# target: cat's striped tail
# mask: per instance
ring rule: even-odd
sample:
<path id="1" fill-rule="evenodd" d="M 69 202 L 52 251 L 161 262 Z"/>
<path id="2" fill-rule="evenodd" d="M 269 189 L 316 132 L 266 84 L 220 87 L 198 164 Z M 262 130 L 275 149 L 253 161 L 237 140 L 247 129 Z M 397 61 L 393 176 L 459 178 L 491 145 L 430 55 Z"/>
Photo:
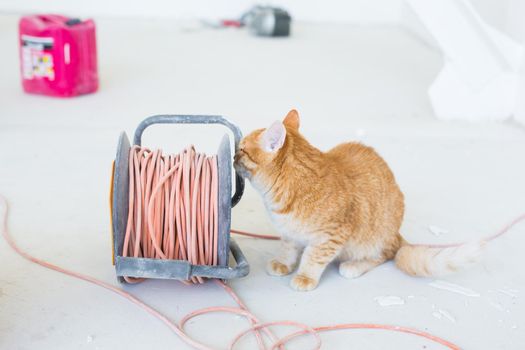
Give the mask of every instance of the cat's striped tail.
<path id="1" fill-rule="evenodd" d="M 480 260 L 482 249 L 485 243 L 481 242 L 469 243 L 452 246 L 446 246 L 444 247 L 428 245 L 412 245 L 403 240 L 402 246 L 398 251 L 395 257 L 396 266 L 401 270 L 412 276 L 440 276 L 452 273 L 470 266 L 474 264 Z"/>

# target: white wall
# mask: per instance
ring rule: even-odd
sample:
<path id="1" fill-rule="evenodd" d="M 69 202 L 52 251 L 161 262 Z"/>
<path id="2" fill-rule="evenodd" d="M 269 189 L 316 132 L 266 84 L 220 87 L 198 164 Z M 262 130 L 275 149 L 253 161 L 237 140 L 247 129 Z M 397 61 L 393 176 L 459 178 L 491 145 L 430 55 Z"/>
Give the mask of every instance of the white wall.
<path id="1" fill-rule="evenodd" d="M 473 6 L 484 20 L 484 21 L 498 30 L 508 35 L 525 47 L 525 0 L 469 0 Z M 400 23 L 407 28 L 407 30 L 415 35 L 431 46 L 438 48 L 437 43 L 427 31 L 423 25 L 407 4 L 402 4 Z M 520 87 L 518 93 L 518 97 L 514 111 L 514 118 L 525 125 L 525 59 L 520 73 Z"/>
<path id="2" fill-rule="evenodd" d="M 295 19 L 307 21 L 346 21 L 358 23 L 397 23 L 399 19 L 399 13 L 403 0 L 293 0 L 256 1 L 252 0 L 109 0 L 0 0 L 0 12 L 22 13 L 41 12 L 56 12 L 80 16 L 103 16 L 164 18 L 168 17 L 180 19 L 209 18 L 236 18 L 255 3 L 261 3 L 281 6 L 289 10 Z"/>
<path id="3" fill-rule="evenodd" d="M 515 8 L 519 7 L 518 4 L 525 5 L 525 0 L 469 0 L 480 15 L 488 24 L 503 32 L 509 33 L 508 26 L 509 20 L 510 6 L 512 2 L 516 3 Z M 428 43 L 434 45 L 433 39 L 425 29 L 413 12 L 406 3 L 402 2 L 400 13 L 400 23 L 405 26 L 408 30 Z M 525 8 L 522 8 L 520 12 L 516 16 L 516 22 L 518 22 L 518 15 L 520 19 L 519 23 L 523 23 L 522 19 L 525 15 Z"/>
<path id="4" fill-rule="evenodd" d="M 403 0 L 275 0 L 271 1 L 255 0 L 97 0 L 0 0 L 0 13 L 18 13 L 55 12 L 81 16 L 132 17 L 193 19 L 198 18 L 235 18 L 253 5 L 262 3 L 281 6 L 289 10 L 296 19 L 308 21 L 345 21 L 364 24 L 369 23 L 391 23 L 396 24 L 405 20 L 402 12 L 407 11 Z M 509 12 L 519 10 L 525 15 L 525 0 L 470 0 L 483 17 L 491 24 L 500 29 L 505 29 L 508 25 Z M 515 23 L 519 22 L 518 16 L 515 16 Z"/>
<path id="5" fill-rule="evenodd" d="M 520 42 L 525 45 L 525 0 L 509 0 L 508 13 L 506 27 L 507 33 Z M 525 64 L 521 71 L 521 83 L 518 95 L 519 96 L 515 114 L 516 119 L 525 125 Z"/>

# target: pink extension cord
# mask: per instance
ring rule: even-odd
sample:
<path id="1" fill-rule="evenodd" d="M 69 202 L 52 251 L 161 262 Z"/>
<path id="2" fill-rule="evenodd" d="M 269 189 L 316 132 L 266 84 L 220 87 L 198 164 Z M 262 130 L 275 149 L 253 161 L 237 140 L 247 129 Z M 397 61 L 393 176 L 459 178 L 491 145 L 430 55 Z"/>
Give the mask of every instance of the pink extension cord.
<path id="1" fill-rule="evenodd" d="M 189 147 L 179 154 L 164 156 L 160 150 L 151 151 L 134 145 L 129 152 L 129 211 L 122 256 L 126 256 L 189 261 L 191 264 L 208 265 L 217 265 L 218 223 L 218 177 L 217 156 L 210 157 L 196 152 L 193 147 Z M 132 283 L 141 280 L 125 276 L 126 281 Z M 192 278 L 192 282 L 203 283 L 203 278 Z"/>
<path id="2" fill-rule="evenodd" d="M 203 154 L 197 154 L 192 146 L 178 155 L 163 156 L 160 151 L 153 151 L 135 146 L 130 151 L 130 201 L 127 228 L 122 256 L 145 257 L 163 259 L 178 259 L 187 260 L 192 263 L 213 265 L 217 264 L 217 164 L 216 157 L 207 157 Z M 249 332 L 256 335 L 260 350 L 283 348 L 285 344 L 298 336 L 309 334 L 315 338 L 313 349 L 321 349 L 320 332 L 347 329 L 381 329 L 417 335 L 442 345 L 450 349 L 461 349 L 457 345 L 431 334 L 414 329 L 392 325 L 372 324 L 339 324 L 330 326 L 314 327 L 292 321 L 284 321 L 261 323 L 256 316 L 252 314 L 232 289 L 222 281 L 214 281 L 232 297 L 239 307 L 210 307 L 194 311 L 184 316 L 178 325 L 156 310 L 122 289 L 87 275 L 63 268 L 32 256 L 19 248 L 7 230 L 7 219 L 8 209 L 6 200 L 0 195 L 0 208 L 3 212 L 2 234 L 13 250 L 26 259 L 42 266 L 105 288 L 127 299 L 160 320 L 189 345 L 200 350 L 215 350 L 191 338 L 184 330 L 184 325 L 191 319 L 202 314 L 220 312 L 232 313 L 246 317 L 252 326 L 234 337 L 229 348 L 233 349 L 236 343 Z M 299 331 L 279 339 L 267 328 L 278 325 L 295 326 Z M 484 241 L 489 241 L 504 234 L 517 224 L 525 219 L 524 214 Z M 255 234 L 231 229 L 232 233 L 263 239 L 278 240 L 276 236 Z M 271 346 L 267 347 L 259 331 L 263 332 L 272 342 Z M 136 282 L 140 279 L 126 278 L 127 282 Z M 195 278 L 192 282 L 203 283 L 202 278 Z"/>

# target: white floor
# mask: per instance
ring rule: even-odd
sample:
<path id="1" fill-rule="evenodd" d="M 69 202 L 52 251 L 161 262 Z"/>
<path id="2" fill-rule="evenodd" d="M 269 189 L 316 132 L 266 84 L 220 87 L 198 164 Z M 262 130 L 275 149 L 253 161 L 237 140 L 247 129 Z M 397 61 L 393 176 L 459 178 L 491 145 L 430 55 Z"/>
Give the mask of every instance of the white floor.
<path id="1" fill-rule="evenodd" d="M 94 95 L 65 100 L 25 95 L 19 84 L 16 16 L 0 16 L 0 192 L 11 202 L 10 228 L 20 245 L 35 255 L 116 284 L 111 258 L 108 200 L 110 168 L 120 130 L 131 134 L 141 118 L 158 113 L 225 114 L 245 131 L 266 126 L 295 106 L 302 114 L 303 132 L 314 144 L 325 150 L 340 142 L 358 139 L 375 147 L 391 165 L 406 196 L 407 212 L 402 232 L 408 240 L 415 242 L 454 242 L 484 237 L 525 211 L 525 130 L 513 123 L 489 124 L 446 123 L 434 120 L 425 90 L 441 66 L 441 56 L 400 29 L 375 27 L 366 28 L 343 25 L 296 25 L 292 38 L 271 40 L 252 37 L 243 31 L 182 28 L 170 22 L 136 22 L 104 19 L 98 21 L 101 91 Z M 525 349 L 525 280 L 522 247 L 525 243 L 525 225 L 521 225 L 504 237 L 488 245 L 483 263 L 471 270 L 448 277 L 447 281 L 478 291 L 476 298 L 430 287 L 431 279 L 408 278 L 389 263 L 354 281 L 341 278 L 333 267 L 326 272 L 318 289 L 309 293 L 297 293 L 288 288 L 289 278 L 267 277 L 262 267 L 278 243 L 237 238 L 251 264 L 250 276 L 230 283 L 262 321 L 291 319 L 315 326 L 343 322 L 369 322 L 397 324 L 429 331 L 468 349 Z M 31 264 L 16 256 L 2 240 L 0 246 L 0 349 L 186 349 L 185 345 L 162 324 L 126 301 L 106 291 Z M 176 320 L 193 309 L 211 305 L 234 305 L 214 284 L 188 287 L 174 281 L 150 281 L 125 288 Z M 367 331 L 350 331 L 323 334 L 324 349 L 439 349 L 443 348 L 411 335 Z M 219 128 L 188 128 L 166 127 L 149 130 L 144 143 L 175 151 L 193 141 L 200 150 L 214 151 L 223 131 Z M 243 319 L 228 315 L 205 316 L 187 326 L 190 333 L 207 343 L 225 349 L 232 334 L 248 325 Z M 233 227 L 259 232 L 274 233 L 258 197 L 249 186 L 242 201 L 233 211 Z M 380 306 L 374 298 L 390 295 L 404 299 L 404 305 Z M 439 237 L 428 230 L 430 224 L 449 230 Z M 254 349 L 251 341 L 244 341 L 239 349 Z M 300 340 L 290 349 L 309 349 Z"/>

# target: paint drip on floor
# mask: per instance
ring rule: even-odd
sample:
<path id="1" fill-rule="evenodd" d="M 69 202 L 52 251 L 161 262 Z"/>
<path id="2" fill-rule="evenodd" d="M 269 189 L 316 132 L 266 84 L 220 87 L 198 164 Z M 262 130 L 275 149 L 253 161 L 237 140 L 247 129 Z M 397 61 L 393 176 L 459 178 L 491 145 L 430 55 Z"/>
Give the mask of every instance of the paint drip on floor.
<path id="1" fill-rule="evenodd" d="M 428 229 L 432 234 L 436 236 L 440 236 L 449 232 L 449 230 L 447 229 L 442 228 L 434 225 L 430 225 L 429 224 Z"/>
<path id="2" fill-rule="evenodd" d="M 499 302 L 494 301 L 491 299 L 489 299 L 489 304 L 500 311 L 506 311 L 506 310 L 503 305 Z"/>
<path id="3" fill-rule="evenodd" d="M 480 293 L 477 292 L 469 288 L 468 288 L 455 284 L 442 280 L 435 280 L 430 283 L 429 282 L 429 286 L 439 289 L 444 290 L 458 294 L 461 294 L 470 297 L 479 297 Z"/>
<path id="4" fill-rule="evenodd" d="M 515 298 L 517 298 L 518 294 L 519 291 L 517 289 L 507 288 L 499 288 L 501 289 L 497 289 L 497 293 L 498 292 L 505 295 L 510 297 L 514 299 Z"/>
<path id="5" fill-rule="evenodd" d="M 438 309 L 432 313 L 433 316 L 439 319 L 443 319 L 444 318 L 448 320 L 453 323 L 456 323 L 456 319 L 449 311 L 442 309 Z"/>
<path id="6" fill-rule="evenodd" d="M 398 296 L 394 296 L 390 295 L 388 296 L 379 296 L 374 298 L 374 299 L 379 305 L 384 307 L 387 306 L 401 305 L 405 304 L 405 303 L 404 299 Z"/>

